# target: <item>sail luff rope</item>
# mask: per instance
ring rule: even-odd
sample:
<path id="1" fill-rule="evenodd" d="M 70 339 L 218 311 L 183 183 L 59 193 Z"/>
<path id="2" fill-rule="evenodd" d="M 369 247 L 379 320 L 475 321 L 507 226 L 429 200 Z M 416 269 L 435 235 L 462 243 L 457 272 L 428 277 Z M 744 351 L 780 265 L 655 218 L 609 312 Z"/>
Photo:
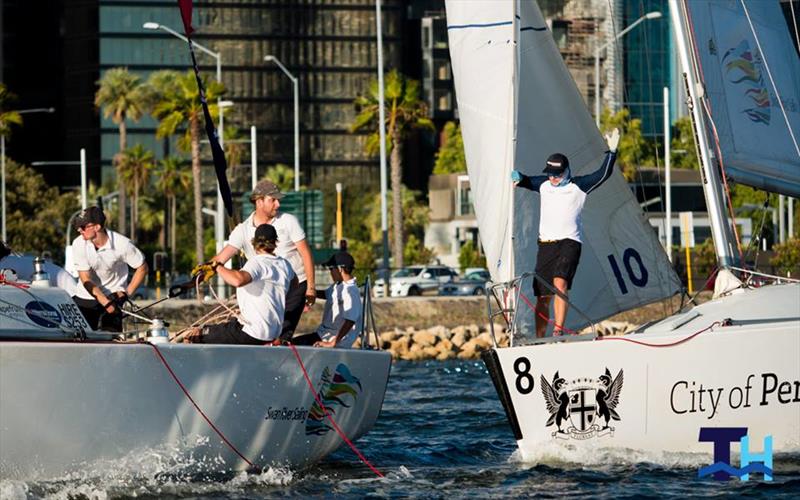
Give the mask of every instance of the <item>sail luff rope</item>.
<path id="1" fill-rule="evenodd" d="M 772 75 L 766 55 L 763 50 L 746 6 L 744 0 L 740 0 L 750 27 L 751 32 L 752 32 L 760 53 L 771 84 L 776 96 L 790 135 L 794 146 L 799 158 L 800 158 L 800 146 L 799 146 L 787 114 L 783 104 L 782 99 Z"/>

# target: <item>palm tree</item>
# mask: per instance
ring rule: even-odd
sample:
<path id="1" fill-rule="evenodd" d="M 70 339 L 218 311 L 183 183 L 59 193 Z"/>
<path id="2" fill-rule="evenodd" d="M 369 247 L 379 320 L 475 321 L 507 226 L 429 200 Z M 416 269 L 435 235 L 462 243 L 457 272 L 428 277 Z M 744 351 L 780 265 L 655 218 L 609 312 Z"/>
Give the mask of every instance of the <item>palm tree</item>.
<path id="1" fill-rule="evenodd" d="M 192 183 L 192 178 L 191 171 L 181 166 L 181 159 L 174 157 L 166 157 L 159 162 L 157 174 L 156 188 L 167 197 L 169 218 L 169 228 L 168 245 L 170 249 L 170 259 L 171 271 L 174 272 L 174 267 L 176 260 L 176 217 L 177 207 L 176 200 L 178 195 L 187 192 Z"/>
<path id="2" fill-rule="evenodd" d="M 8 90 L 5 84 L 0 83 L 0 136 L 7 137 L 11 134 L 11 125 L 22 125 L 23 120 L 21 114 L 16 111 L 7 111 L 6 106 L 10 103 L 16 100 L 16 95 Z"/>
<path id="3" fill-rule="evenodd" d="M 403 231 L 403 219 L 401 193 L 402 175 L 402 147 L 405 136 L 410 128 L 424 128 L 433 130 L 433 125 L 427 114 L 427 105 L 419 98 L 419 82 L 404 76 L 396 70 L 392 70 L 386 77 L 384 84 L 384 100 L 387 140 L 391 153 L 390 159 L 391 175 L 393 236 L 392 251 L 395 267 L 402 267 L 404 246 Z M 374 78 L 370 84 L 369 92 L 356 98 L 355 103 L 358 114 L 350 128 L 351 132 L 367 129 L 373 131 L 366 140 L 365 149 L 367 153 L 373 155 L 380 151 L 378 84 Z"/>
<path id="4" fill-rule="evenodd" d="M 192 69 L 183 74 L 166 70 L 152 73 L 148 82 L 153 90 L 154 102 L 152 114 L 159 122 L 156 133 L 158 139 L 175 134 L 178 129 L 185 127 L 185 132 L 178 142 L 179 148 L 191 152 L 194 205 L 196 262 L 204 261 L 200 149 L 200 145 L 203 116 L 198 87 Z M 224 87 L 221 83 L 204 81 L 207 101 L 212 118 L 218 117 L 217 99 L 224 93 Z"/>
<path id="5" fill-rule="evenodd" d="M 131 199 L 131 238 L 136 240 L 136 232 L 139 216 L 138 203 L 140 190 L 146 187 L 149 180 L 150 172 L 154 166 L 153 155 L 151 151 L 145 149 L 141 144 L 134 145 L 134 147 L 124 150 L 120 157 L 118 164 L 118 174 L 124 181 L 128 188 Z"/>
<path id="6" fill-rule="evenodd" d="M 118 170 L 117 178 L 119 197 L 118 229 L 120 233 L 126 234 L 127 191 L 123 177 L 119 172 L 120 155 L 127 149 L 127 131 L 126 118 L 137 122 L 146 111 L 148 104 L 148 92 L 138 76 L 129 72 L 127 68 L 117 67 L 108 70 L 97 83 L 99 87 L 95 95 L 94 105 L 98 108 L 102 108 L 104 117 L 109 118 L 119 127 L 119 152 L 114 158 L 114 163 Z M 130 236 L 134 236 L 132 231 Z"/>

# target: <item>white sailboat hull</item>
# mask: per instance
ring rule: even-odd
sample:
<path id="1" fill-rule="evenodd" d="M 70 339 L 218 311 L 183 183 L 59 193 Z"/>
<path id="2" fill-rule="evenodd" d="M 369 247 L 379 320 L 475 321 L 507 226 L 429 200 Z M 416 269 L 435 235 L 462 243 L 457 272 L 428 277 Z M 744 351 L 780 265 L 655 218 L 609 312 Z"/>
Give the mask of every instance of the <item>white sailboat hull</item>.
<path id="1" fill-rule="evenodd" d="M 326 418 L 314 419 L 314 396 L 290 347 L 209 346 L 164 344 L 157 347 L 165 362 L 161 360 L 153 345 L 141 344 L 0 341 L 0 476 L 10 478 L 50 477 L 75 471 L 99 461 L 112 461 L 134 454 L 166 449 L 204 463 L 207 470 L 242 470 L 273 465 L 300 466 L 316 461 L 335 450 L 343 442 Z M 371 429 L 380 411 L 390 370 L 390 355 L 386 352 L 298 347 L 298 351 L 311 380 L 340 428 L 353 441 Z M 187 391 L 170 374 L 167 364 Z"/>
<path id="2" fill-rule="evenodd" d="M 585 342 L 576 341 L 497 349 L 485 356 L 524 460 L 536 460 L 544 450 L 556 447 L 583 450 L 614 448 L 661 452 L 713 452 L 713 443 L 698 441 L 701 427 L 746 427 L 754 451 L 761 451 L 764 436 L 772 435 L 775 453 L 800 451 L 800 284 L 749 290 L 710 302 L 625 336 Z M 545 394 L 558 378 L 563 379 L 556 393 L 567 393 L 566 402 L 548 410 Z M 611 392 L 608 381 L 620 381 L 617 405 L 610 401 L 598 402 L 598 391 Z M 676 343 L 712 325 L 716 325 L 681 344 L 665 347 L 650 347 L 635 342 L 663 345 Z M 618 419 L 603 416 L 602 405 L 617 413 Z M 492 371 L 492 357 L 500 368 Z M 731 319 L 729 326 L 721 326 L 726 317 Z M 605 382 L 599 377 L 610 372 Z"/>

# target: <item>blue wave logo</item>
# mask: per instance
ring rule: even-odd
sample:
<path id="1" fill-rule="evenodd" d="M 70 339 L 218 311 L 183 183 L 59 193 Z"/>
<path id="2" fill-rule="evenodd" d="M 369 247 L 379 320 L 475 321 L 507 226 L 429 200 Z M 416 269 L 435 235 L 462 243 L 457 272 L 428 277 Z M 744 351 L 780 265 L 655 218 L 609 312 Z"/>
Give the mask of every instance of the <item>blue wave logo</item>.
<path id="1" fill-rule="evenodd" d="M 721 472 L 725 474 L 729 477 L 737 477 L 743 480 L 748 479 L 743 477 L 752 473 L 759 473 L 768 476 L 772 476 L 773 470 L 762 463 L 758 462 L 752 463 L 742 468 L 736 468 L 725 462 L 718 462 L 711 465 L 703 467 L 699 470 L 698 475 L 699 478 L 703 478 Z"/>

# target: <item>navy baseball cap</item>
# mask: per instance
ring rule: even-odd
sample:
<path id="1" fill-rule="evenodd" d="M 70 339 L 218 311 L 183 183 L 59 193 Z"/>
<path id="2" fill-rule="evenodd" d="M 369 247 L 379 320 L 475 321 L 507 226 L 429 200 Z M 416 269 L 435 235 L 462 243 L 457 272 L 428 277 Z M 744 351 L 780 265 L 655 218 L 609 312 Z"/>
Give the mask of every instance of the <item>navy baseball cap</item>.
<path id="1" fill-rule="evenodd" d="M 569 163 L 568 158 L 564 155 L 560 153 L 556 153 L 549 156 L 546 162 L 546 167 L 543 172 L 550 175 L 559 175 L 563 174 L 565 170 L 569 167 Z"/>
<path id="2" fill-rule="evenodd" d="M 332 255 L 323 265 L 330 268 L 333 267 L 338 267 L 355 268 L 355 263 L 354 259 L 347 251 L 339 251 Z"/>

